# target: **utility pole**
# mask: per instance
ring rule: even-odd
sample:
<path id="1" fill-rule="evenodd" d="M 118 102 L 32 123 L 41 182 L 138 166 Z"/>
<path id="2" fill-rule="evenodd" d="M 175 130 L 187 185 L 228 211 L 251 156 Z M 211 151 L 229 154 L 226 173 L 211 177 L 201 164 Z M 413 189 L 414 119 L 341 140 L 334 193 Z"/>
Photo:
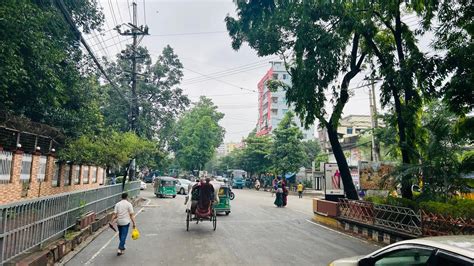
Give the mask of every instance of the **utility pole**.
<path id="1" fill-rule="evenodd" d="M 375 80 L 372 72 L 370 80 L 371 82 L 371 88 L 369 89 L 370 103 L 371 124 L 372 126 L 372 159 L 375 163 L 380 161 L 380 152 L 379 143 L 375 135 L 375 131 L 378 127 L 378 117 L 376 103 L 375 84 Z"/>
<path id="2" fill-rule="evenodd" d="M 128 51 L 122 51 L 122 53 L 125 53 L 122 58 L 130 59 L 132 64 L 131 79 L 131 97 L 132 95 L 130 110 L 129 122 L 130 130 L 137 133 L 137 124 L 138 120 L 139 112 L 138 100 L 136 92 L 137 82 L 137 57 L 138 59 L 137 52 L 138 45 L 144 36 L 149 34 L 148 31 L 148 26 L 137 26 L 137 5 L 134 0 L 132 4 L 133 10 L 133 17 L 132 22 L 127 24 L 118 25 L 116 29 L 120 35 L 125 36 L 132 36 L 133 40 L 131 50 L 131 54 L 126 53 Z M 130 180 L 135 180 L 135 173 L 136 161 L 134 157 L 130 163 L 129 170 L 129 174 Z M 123 25 L 129 28 L 122 32 L 121 27 Z M 138 39 L 139 35 L 141 37 L 139 41 Z"/>

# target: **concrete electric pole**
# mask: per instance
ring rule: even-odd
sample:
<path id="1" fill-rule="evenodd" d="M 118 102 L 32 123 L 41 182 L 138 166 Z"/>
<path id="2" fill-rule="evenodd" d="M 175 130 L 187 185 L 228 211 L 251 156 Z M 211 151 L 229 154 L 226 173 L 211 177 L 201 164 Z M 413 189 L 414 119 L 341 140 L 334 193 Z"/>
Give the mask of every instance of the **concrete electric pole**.
<path id="1" fill-rule="evenodd" d="M 137 26 L 137 5 L 135 1 L 132 3 L 133 11 L 133 18 L 131 23 L 119 25 L 115 28 L 121 36 L 132 36 L 133 41 L 131 49 L 131 53 L 126 53 L 128 51 L 121 51 L 124 53 L 123 58 L 130 59 L 132 64 L 131 79 L 131 101 L 129 121 L 130 130 L 138 134 L 137 127 L 139 112 L 138 99 L 136 91 L 137 83 L 137 57 L 138 59 L 137 52 L 138 45 L 144 36 L 149 34 L 148 31 L 148 26 Z M 130 180 L 135 180 L 135 172 L 136 162 L 133 158 L 129 167 L 129 174 Z M 122 25 L 129 27 L 124 31 L 120 30 Z M 141 36 L 140 40 L 137 39 Z"/>
<path id="2" fill-rule="evenodd" d="M 370 103 L 371 124 L 372 126 L 372 160 L 375 162 L 379 162 L 381 158 L 380 157 L 380 152 L 379 143 L 375 135 L 375 131 L 378 127 L 378 117 L 376 103 L 375 84 L 375 80 L 373 76 L 373 74 L 371 74 L 370 83 L 371 81 L 371 88 L 369 89 Z"/>

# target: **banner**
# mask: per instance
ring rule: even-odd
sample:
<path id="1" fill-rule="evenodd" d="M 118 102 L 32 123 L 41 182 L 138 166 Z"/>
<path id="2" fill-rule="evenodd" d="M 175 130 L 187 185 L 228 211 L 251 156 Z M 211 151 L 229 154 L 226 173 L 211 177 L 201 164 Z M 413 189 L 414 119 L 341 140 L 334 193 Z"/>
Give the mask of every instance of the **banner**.
<path id="1" fill-rule="evenodd" d="M 370 190 L 392 190 L 395 186 L 394 178 L 391 174 L 393 170 L 394 166 L 390 164 L 379 162 L 369 162 L 359 161 L 359 173 L 360 183 L 361 189 Z"/>

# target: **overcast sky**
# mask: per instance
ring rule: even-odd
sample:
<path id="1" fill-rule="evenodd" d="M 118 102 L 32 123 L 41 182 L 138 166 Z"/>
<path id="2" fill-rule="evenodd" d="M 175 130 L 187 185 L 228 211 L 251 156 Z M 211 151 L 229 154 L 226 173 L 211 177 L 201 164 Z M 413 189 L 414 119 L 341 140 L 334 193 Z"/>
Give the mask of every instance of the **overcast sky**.
<path id="1" fill-rule="evenodd" d="M 256 92 L 258 82 L 270 67 L 268 63 L 276 57 L 258 57 L 255 51 L 245 45 L 238 51 L 234 51 L 231 46 L 231 40 L 226 31 L 224 19 L 227 14 L 235 15 L 235 6 L 231 0 L 200 1 L 196 0 L 181 1 L 137 0 L 138 25 L 145 24 L 149 26 L 150 35 L 145 37 L 142 42 L 155 58 L 168 43 L 175 51 L 184 65 L 184 78 L 181 86 L 194 102 L 201 94 L 212 98 L 214 102 L 225 115 L 221 123 L 226 130 L 225 141 L 237 141 L 246 136 L 255 126 L 258 116 L 257 105 L 258 97 Z M 128 6 L 133 0 L 100 0 L 99 4 L 103 7 L 106 18 L 105 31 L 109 30 L 117 24 L 130 21 L 130 14 Z M 114 31 L 109 31 L 103 36 L 86 36 L 98 55 L 113 55 L 120 51 L 121 47 L 130 42 L 127 38 L 118 36 Z M 355 95 L 351 98 L 344 111 L 344 115 L 355 114 L 369 114 L 369 100 L 368 87 L 354 90 Z M 364 83 L 360 74 L 351 84 L 350 88 L 356 88 Z M 101 45 L 97 43 L 106 43 Z"/>

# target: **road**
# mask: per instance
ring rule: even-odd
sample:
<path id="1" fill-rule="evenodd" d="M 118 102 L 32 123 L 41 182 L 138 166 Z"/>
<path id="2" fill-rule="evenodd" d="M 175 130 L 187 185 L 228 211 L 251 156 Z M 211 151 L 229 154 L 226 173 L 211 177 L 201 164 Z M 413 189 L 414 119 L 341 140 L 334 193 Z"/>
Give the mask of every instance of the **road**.
<path id="1" fill-rule="evenodd" d="M 245 190 L 235 190 L 236 198 L 232 202 L 232 213 L 228 216 L 222 215 L 217 217 L 217 231 L 212 231 L 212 223 L 208 222 L 190 224 L 190 232 L 185 231 L 185 214 L 184 197 L 179 195 L 174 199 L 159 199 L 154 197 L 150 187 L 140 195 L 149 200 L 147 206 L 137 208 L 137 222 L 141 235 L 139 240 L 127 240 L 126 254 L 120 257 L 116 256 L 118 239 L 111 230 L 107 229 L 65 265 L 71 266 L 88 265 L 253 265 L 324 265 L 337 258 L 366 254 L 376 249 L 377 246 L 311 222 L 312 212 L 311 199 L 299 199 L 295 196 L 289 196 L 287 208 L 275 208 L 271 193 Z"/>

